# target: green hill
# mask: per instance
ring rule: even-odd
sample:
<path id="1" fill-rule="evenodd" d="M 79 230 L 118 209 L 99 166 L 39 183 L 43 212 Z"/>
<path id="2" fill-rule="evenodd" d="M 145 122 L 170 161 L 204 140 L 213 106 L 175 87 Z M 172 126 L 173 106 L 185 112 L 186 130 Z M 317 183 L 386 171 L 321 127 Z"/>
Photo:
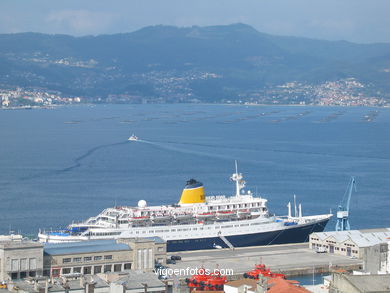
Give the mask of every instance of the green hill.
<path id="1" fill-rule="evenodd" d="M 249 92 L 260 91 L 290 82 L 300 82 L 311 85 L 348 78 L 354 78 L 367 86 L 368 94 L 379 92 L 390 93 L 390 44 L 356 44 L 343 41 L 336 42 L 292 37 L 273 36 L 258 32 L 250 26 L 241 23 L 225 26 L 197 27 L 180 28 L 168 26 L 158 26 L 146 27 L 132 33 L 78 37 L 32 33 L 6 34 L 0 35 L 0 86 L 5 87 L 17 86 L 61 91 L 65 94 L 75 95 L 114 102 L 121 99 L 130 100 L 190 101 L 194 99 L 211 102 L 229 99 L 238 99 Z"/>

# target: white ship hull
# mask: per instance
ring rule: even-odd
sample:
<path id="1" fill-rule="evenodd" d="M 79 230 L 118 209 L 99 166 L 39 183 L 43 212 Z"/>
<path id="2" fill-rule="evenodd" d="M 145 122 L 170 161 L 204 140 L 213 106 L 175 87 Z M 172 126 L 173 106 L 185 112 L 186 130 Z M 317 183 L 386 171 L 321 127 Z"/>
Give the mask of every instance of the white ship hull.
<path id="1" fill-rule="evenodd" d="M 106 239 L 146 237 L 159 237 L 166 241 L 168 251 L 207 249 L 218 246 L 225 247 L 236 247 L 300 242 L 307 241 L 310 233 L 323 231 L 332 214 L 302 217 L 302 209 L 295 206 L 295 215 L 292 216 L 290 202 L 288 206 L 288 217 L 270 217 L 266 206 L 267 200 L 261 197 L 255 197 L 248 191 L 245 195 L 240 191 L 245 185 L 242 174 L 238 172 L 236 166 L 236 171 L 231 178 L 236 184 L 236 195 L 229 197 L 223 196 L 205 197 L 202 183 L 192 179 L 188 181 L 178 204 L 167 206 L 154 206 L 148 207 L 145 200 L 140 200 L 137 207 L 117 207 L 105 209 L 102 213 L 81 223 L 69 225 L 68 230 L 60 231 L 39 233 L 39 241 L 44 242 L 50 242 L 54 243 Z"/>

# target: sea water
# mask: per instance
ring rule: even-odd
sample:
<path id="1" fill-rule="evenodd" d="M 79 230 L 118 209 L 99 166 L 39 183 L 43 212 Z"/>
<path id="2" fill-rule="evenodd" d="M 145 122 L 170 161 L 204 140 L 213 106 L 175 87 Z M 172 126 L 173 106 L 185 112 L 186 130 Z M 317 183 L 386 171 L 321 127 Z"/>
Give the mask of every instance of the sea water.
<path id="1" fill-rule="evenodd" d="M 390 227 L 389 209 L 390 167 L 390 109 L 359 107 L 309 107 L 177 104 L 173 105 L 84 105 L 44 109 L 0 111 L 0 234 L 11 230 L 35 236 L 39 229 L 58 229 L 74 221 L 80 221 L 96 215 L 107 207 L 123 205 L 136 205 L 140 199 L 146 200 L 148 205 L 172 204 L 178 201 L 186 180 L 194 178 L 204 183 L 207 195 L 234 194 L 234 184 L 228 179 L 234 171 L 234 161 L 238 160 L 239 172 L 243 172 L 247 184 L 243 191 L 267 198 L 270 212 L 279 215 L 287 215 L 287 203 L 296 195 L 297 203 L 302 203 L 303 215 L 334 213 L 343 197 L 351 175 L 356 177 L 357 190 L 353 192 L 350 207 L 351 229 Z M 141 139 L 135 142 L 126 140 L 133 133 Z M 334 230 L 334 220 L 328 224 L 327 229 Z"/>

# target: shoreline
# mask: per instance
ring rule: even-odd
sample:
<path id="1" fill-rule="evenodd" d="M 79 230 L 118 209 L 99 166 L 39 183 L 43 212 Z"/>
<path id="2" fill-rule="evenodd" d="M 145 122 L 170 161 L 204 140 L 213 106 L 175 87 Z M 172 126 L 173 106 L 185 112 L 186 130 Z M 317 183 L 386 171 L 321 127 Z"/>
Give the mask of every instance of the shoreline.
<path id="1" fill-rule="evenodd" d="M 29 110 L 46 109 L 50 110 L 63 107 L 84 106 L 112 105 L 125 105 L 129 106 L 140 105 L 193 105 L 216 106 L 234 106 L 257 107 L 299 107 L 332 108 L 373 108 L 386 109 L 390 108 L 390 105 L 379 106 L 377 105 L 314 105 L 286 104 L 256 104 L 234 103 L 148 103 L 144 104 L 136 103 L 138 104 L 129 103 L 123 104 L 125 103 L 79 103 L 75 104 L 65 104 L 45 105 L 41 106 L 37 105 L 29 106 L 22 106 L 4 107 L 0 106 L 0 110 Z"/>

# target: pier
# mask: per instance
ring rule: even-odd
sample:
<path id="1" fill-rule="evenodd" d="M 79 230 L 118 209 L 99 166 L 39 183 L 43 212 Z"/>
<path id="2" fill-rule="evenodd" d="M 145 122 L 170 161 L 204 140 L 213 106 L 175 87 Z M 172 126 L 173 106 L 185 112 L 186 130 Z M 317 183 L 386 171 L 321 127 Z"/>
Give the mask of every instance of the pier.
<path id="1" fill-rule="evenodd" d="M 181 269 L 182 272 L 188 268 L 193 269 L 203 267 L 212 271 L 217 268 L 222 272 L 229 270 L 234 273 L 228 276 L 229 281 L 241 278 L 244 273 L 253 269 L 255 264 L 263 263 L 275 273 L 282 273 L 289 277 L 319 273 L 327 273 L 333 270 L 357 270 L 361 268 L 363 264 L 362 260 L 345 256 L 326 253 L 317 253 L 309 248 L 309 243 L 300 243 L 298 244 L 293 244 L 266 246 L 250 247 L 230 249 L 222 249 L 169 253 L 168 258 L 172 255 L 179 255 L 183 259 L 167 266 L 171 269 Z M 187 276 L 181 274 L 179 278 L 184 280 Z"/>

